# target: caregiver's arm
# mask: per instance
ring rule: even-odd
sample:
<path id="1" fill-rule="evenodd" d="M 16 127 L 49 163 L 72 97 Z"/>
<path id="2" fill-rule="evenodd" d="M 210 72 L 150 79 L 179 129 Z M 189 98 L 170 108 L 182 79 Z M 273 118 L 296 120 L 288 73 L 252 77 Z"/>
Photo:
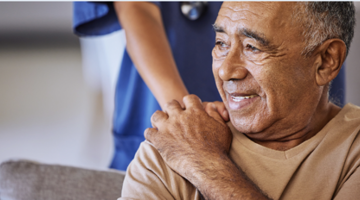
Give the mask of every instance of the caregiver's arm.
<path id="1" fill-rule="evenodd" d="M 175 99 L 183 105 L 182 98 L 189 93 L 188 92 L 180 76 L 175 63 L 168 40 L 167 39 L 163 25 L 160 9 L 154 3 L 140 2 L 114 2 L 114 6 L 120 23 L 122 27 L 125 31 L 127 43 L 127 50 L 139 73 L 156 98 L 162 108 L 164 109 L 165 104 L 171 100 Z"/>

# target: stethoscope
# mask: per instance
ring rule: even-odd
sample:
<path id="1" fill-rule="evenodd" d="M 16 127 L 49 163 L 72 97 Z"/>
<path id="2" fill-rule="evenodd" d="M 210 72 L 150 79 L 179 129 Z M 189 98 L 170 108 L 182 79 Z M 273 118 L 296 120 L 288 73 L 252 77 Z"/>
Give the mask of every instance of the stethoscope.
<path id="1" fill-rule="evenodd" d="M 180 5 L 181 12 L 182 12 L 184 16 L 188 18 L 190 20 L 196 20 L 200 18 L 203 13 L 205 13 L 207 6 L 207 2 L 181 2 Z"/>

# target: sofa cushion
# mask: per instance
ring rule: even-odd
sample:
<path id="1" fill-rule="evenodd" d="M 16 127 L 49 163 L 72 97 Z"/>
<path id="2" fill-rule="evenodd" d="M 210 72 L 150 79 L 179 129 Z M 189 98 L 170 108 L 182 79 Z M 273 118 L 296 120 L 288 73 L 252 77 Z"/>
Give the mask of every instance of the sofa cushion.
<path id="1" fill-rule="evenodd" d="M 121 194 L 121 190 L 124 177 L 124 173 L 116 170 L 109 170 L 105 171 L 86 169 L 75 167 L 44 164 L 23 160 L 18 161 L 9 161 L 5 162 L 0 165 L 0 200 L 106 200 L 117 199 Z"/>

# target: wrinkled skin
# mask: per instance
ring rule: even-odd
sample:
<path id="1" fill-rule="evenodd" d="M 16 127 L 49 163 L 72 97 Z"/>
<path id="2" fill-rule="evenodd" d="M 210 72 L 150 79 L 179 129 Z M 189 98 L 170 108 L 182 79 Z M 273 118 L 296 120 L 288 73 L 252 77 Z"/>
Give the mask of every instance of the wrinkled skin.
<path id="1" fill-rule="evenodd" d="M 154 128 L 148 129 L 145 132 L 145 136 L 151 143 L 156 144 L 157 149 L 166 161 L 171 162 L 174 170 L 181 174 L 182 173 L 186 173 L 191 176 L 190 171 L 183 171 L 180 169 L 188 169 L 189 163 L 186 162 L 187 159 L 192 158 L 196 159 L 198 152 L 206 152 L 206 154 L 202 154 L 203 157 L 207 157 L 209 161 L 215 156 L 222 154 L 226 155 L 229 151 L 232 138 L 231 132 L 229 128 L 225 123 L 224 119 L 219 113 L 217 108 L 221 109 L 223 104 L 219 102 L 215 103 L 207 103 L 203 106 L 200 99 L 194 95 L 189 95 L 183 98 L 185 109 L 175 100 L 169 103 L 165 106 L 166 112 L 158 111 L 152 116 L 151 121 Z M 196 164 L 200 167 L 203 163 L 200 162 Z M 222 134 L 222 137 L 218 137 L 218 134 Z"/>
<path id="2" fill-rule="evenodd" d="M 288 149 L 311 137 L 319 131 L 323 124 L 316 119 L 320 113 L 328 110 L 327 103 L 322 102 L 327 96 L 323 86 L 316 83 L 316 68 L 321 64 L 317 55 L 305 59 L 301 54 L 305 45 L 302 41 L 300 26 L 294 26 L 294 22 L 290 21 L 293 10 L 293 3 L 258 3 L 240 4 L 236 2 L 228 2 L 222 6 L 214 26 L 216 31 L 216 44 L 213 50 L 213 71 L 218 89 L 228 111 L 232 122 L 235 128 L 256 142 L 273 149 L 284 150 Z"/>
<path id="3" fill-rule="evenodd" d="M 314 83 L 313 71 L 309 70 L 312 66 L 313 60 L 301 58 L 300 54 L 303 47 L 297 29 L 291 26 L 287 19 L 276 19 L 280 16 L 273 14 L 279 10 L 271 6 L 260 4 L 256 5 L 267 11 L 262 14 L 258 14 L 251 11 L 251 7 L 247 5 L 239 6 L 235 4 L 230 4 L 221 10 L 217 19 L 215 25 L 223 28 L 224 32 L 216 32 L 216 45 L 213 51 L 213 70 L 219 92 L 230 114 L 231 119 L 235 127 L 240 131 L 246 133 L 249 137 L 261 140 L 272 139 L 288 138 L 289 132 L 295 132 L 302 129 L 314 111 L 322 93 Z M 256 32 L 260 36 L 265 35 L 270 44 L 266 45 L 237 31 L 243 29 Z M 255 97 L 238 102 L 233 102 L 233 96 L 248 96 L 253 94 Z M 287 34 L 279 34 L 278 30 L 286 30 Z M 262 24 L 268 24 L 274 29 L 269 29 Z M 283 12 L 291 12 L 285 8 Z M 295 121 L 295 117 L 300 119 Z"/>

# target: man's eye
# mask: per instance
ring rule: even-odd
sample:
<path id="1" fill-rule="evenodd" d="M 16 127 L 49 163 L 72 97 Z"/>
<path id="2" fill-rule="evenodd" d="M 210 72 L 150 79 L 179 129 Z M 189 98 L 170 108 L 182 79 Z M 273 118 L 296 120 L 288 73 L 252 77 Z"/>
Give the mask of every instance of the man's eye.
<path id="1" fill-rule="evenodd" d="M 216 41 L 216 44 L 214 45 L 219 46 L 222 48 L 226 48 L 227 46 L 224 42 L 220 41 Z"/>
<path id="2" fill-rule="evenodd" d="M 257 48 L 249 44 L 246 45 L 246 50 L 249 50 L 253 52 L 259 52 L 261 51 Z"/>

